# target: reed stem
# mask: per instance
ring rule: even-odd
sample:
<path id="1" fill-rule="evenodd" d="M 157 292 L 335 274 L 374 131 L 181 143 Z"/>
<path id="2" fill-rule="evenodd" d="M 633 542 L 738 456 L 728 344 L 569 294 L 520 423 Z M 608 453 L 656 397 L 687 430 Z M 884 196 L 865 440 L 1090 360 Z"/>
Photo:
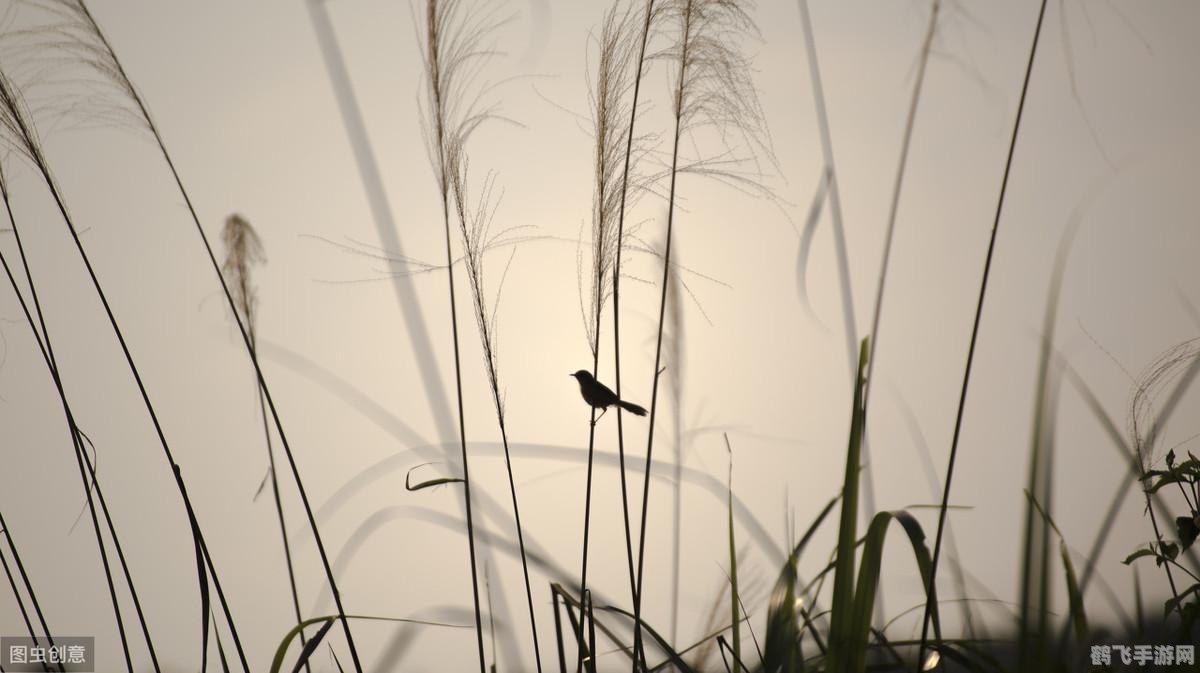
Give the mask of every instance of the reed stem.
<path id="1" fill-rule="evenodd" d="M 918 666 L 923 664 L 928 646 L 928 633 L 933 604 L 928 597 L 933 595 L 944 533 L 966 402 L 985 298 L 992 265 L 998 228 L 1003 211 L 1007 189 L 1033 67 L 1044 19 L 1047 2 L 1042 0 L 1026 67 L 993 221 L 976 306 L 952 438 L 942 498 L 939 510 L 938 523 L 929 577 L 925 593 L 927 598 L 922 623 L 922 632 L 918 653 Z"/>

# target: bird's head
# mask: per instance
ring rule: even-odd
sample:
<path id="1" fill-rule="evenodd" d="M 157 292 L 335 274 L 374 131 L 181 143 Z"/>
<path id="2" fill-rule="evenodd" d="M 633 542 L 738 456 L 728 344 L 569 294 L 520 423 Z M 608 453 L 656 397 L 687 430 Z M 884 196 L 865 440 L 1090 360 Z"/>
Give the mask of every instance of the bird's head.
<path id="1" fill-rule="evenodd" d="M 588 371 L 584 370 L 579 370 L 570 375 L 578 381 L 582 383 L 593 379 L 592 375 Z"/>

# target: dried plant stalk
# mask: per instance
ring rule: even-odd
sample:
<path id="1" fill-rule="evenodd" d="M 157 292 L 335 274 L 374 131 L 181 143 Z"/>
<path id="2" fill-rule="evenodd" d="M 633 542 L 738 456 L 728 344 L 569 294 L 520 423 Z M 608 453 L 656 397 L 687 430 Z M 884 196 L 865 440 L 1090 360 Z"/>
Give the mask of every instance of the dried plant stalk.
<path id="1" fill-rule="evenodd" d="M 764 117 L 751 77 L 751 62 L 743 52 L 743 41 L 758 34 L 749 12 L 753 6 L 748 0 L 673 0 L 664 5 L 664 19 L 676 25 L 676 37 L 671 48 L 661 55 L 676 67 L 672 91 L 674 121 L 662 274 L 642 500 L 634 612 L 634 647 L 641 662 L 645 661 L 641 612 L 644 597 L 643 580 L 654 435 L 658 406 L 658 383 L 662 373 L 663 338 L 672 260 L 672 238 L 676 215 L 678 175 L 685 172 L 701 175 L 740 188 L 764 192 L 757 167 L 760 158 L 775 162 Z M 693 136 L 707 128 L 728 145 L 736 142 L 748 155 L 735 155 L 730 148 L 712 157 L 701 156 L 681 163 L 681 140 L 686 136 Z M 740 169 L 747 163 L 755 168 L 750 174 Z"/>
<path id="2" fill-rule="evenodd" d="M 460 0 L 427 0 L 423 17 L 422 53 L 425 75 L 425 85 L 421 101 L 422 127 L 435 176 L 442 209 L 450 315 L 455 367 L 455 377 L 465 510 L 478 657 L 481 673 L 485 673 L 486 665 L 476 552 L 462 386 L 462 375 L 454 275 L 454 257 L 451 239 L 451 199 L 462 148 L 473 131 L 494 115 L 494 109 L 480 107 L 475 77 L 481 64 L 491 53 L 486 46 L 491 31 L 501 23 L 495 5 L 486 1 L 470 9 Z"/>
<path id="3" fill-rule="evenodd" d="M 496 335 L 499 294 L 508 270 L 507 266 L 501 277 L 495 305 L 489 310 L 484 280 L 484 253 L 503 240 L 507 230 L 492 234 L 491 227 L 499 199 L 493 198 L 494 178 L 489 175 L 484 181 L 482 192 L 476 205 L 471 206 L 468 190 L 468 166 L 464 147 L 457 143 L 450 148 L 449 165 L 454 208 L 460 230 L 464 264 L 471 291 L 473 313 L 481 341 L 485 370 L 494 405 L 503 447 L 513 509 L 527 602 L 535 661 L 538 673 L 542 671 L 535 611 L 524 536 L 508 438 L 504 402 L 498 371 L 499 363 Z M 490 619 L 494 628 L 494 614 Z"/>

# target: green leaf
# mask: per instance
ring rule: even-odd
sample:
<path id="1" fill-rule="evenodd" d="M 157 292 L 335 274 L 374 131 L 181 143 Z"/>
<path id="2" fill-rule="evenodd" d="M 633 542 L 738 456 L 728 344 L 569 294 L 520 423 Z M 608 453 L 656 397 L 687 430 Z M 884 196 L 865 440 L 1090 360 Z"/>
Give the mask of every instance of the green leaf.
<path id="1" fill-rule="evenodd" d="M 1156 556 L 1155 550 L 1148 548 L 1142 548 L 1134 552 L 1128 556 L 1126 558 L 1122 563 L 1125 565 L 1129 565 L 1139 558 L 1150 556 Z"/>
<path id="2" fill-rule="evenodd" d="M 739 612 L 739 605 L 741 601 L 739 590 L 733 507 L 732 475 L 733 463 L 732 450 L 727 433 L 724 437 L 729 456 L 729 476 L 727 486 L 727 510 L 728 548 L 730 569 L 729 576 L 731 591 L 731 617 L 733 664 L 733 673 L 742 673 L 741 658 L 741 639 L 740 634 L 741 620 Z"/>
<path id="3" fill-rule="evenodd" d="M 1175 521 L 1179 536 L 1180 544 L 1183 550 L 1188 549 L 1195 541 L 1198 535 L 1200 535 L 1200 530 L 1197 526 L 1194 518 L 1190 516 L 1177 517 Z"/>
<path id="4" fill-rule="evenodd" d="M 417 469 L 430 464 L 429 462 L 412 468 L 406 473 L 405 488 L 410 492 L 414 492 L 429 488 L 451 483 L 463 483 L 465 479 L 447 477 L 431 479 L 414 484 L 411 483 L 411 473 Z"/>
<path id="5" fill-rule="evenodd" d="M 1200 618 L 1200 603 L 1193 601 L 1183 606 L 1181 612 L 1180 641 L 1188 642 L 1192 640 L 1192 631 L 1195 625 Z"/>
<path id="6" fill-rule="evenodd" d="M 1163 473 L 1157 481 L 1146 487 L 1146 492 L 1150 494 L 1156 493 L 1165 486 L 1180 483 L 1190 483 L 1191 478 L 1176 471 Z"/>
<path id="7" fill-rule="evenodd" d="M 861 342 L 858 370 L 853 398 L 849 440 L 847 450 L 842 493 L 842 503 L 839 526 L 829 632 L 828 670 L 835 673 L 847 672 L 855 655 L 850 650 L 854 596 L 855 568 L 854 552 L 857 535 L 859 476 L 861 465 L 861 448 L 866 412 L 863 404 L 868 353 L 868 338 Z"/>
<path id="8" fill-rule="evenodd" d="M 1177 557 L 1179 553 L 1179 546 L 1173 543 L 1162 543 L 1159 548 L 1160 549 L 1160 553 L 1157 559 L 1157 564 L 1161 566 L 1168 561 L 1174 561 Z"/>
<path id="9" fill-rule="evenodd" d="M 1181 593 L 1167 600 L 1164 604 L 1164 617 L 1168 615 L 1182 603 L 1191 595 L 1200 592 L 1200 583 L 1196 583 Z"/>

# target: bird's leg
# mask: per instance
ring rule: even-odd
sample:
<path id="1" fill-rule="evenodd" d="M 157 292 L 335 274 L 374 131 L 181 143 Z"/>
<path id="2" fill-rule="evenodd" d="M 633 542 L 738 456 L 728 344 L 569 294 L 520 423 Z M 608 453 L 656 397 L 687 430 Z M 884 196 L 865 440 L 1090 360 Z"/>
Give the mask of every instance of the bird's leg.
<path id="1" fill-rule="evenodd" d="M 596 417 L 596 421 L 597 423 L 607 411 L 608 407 L 607 406 L 602 408 L 602 411 L 600 415 Z"/>

